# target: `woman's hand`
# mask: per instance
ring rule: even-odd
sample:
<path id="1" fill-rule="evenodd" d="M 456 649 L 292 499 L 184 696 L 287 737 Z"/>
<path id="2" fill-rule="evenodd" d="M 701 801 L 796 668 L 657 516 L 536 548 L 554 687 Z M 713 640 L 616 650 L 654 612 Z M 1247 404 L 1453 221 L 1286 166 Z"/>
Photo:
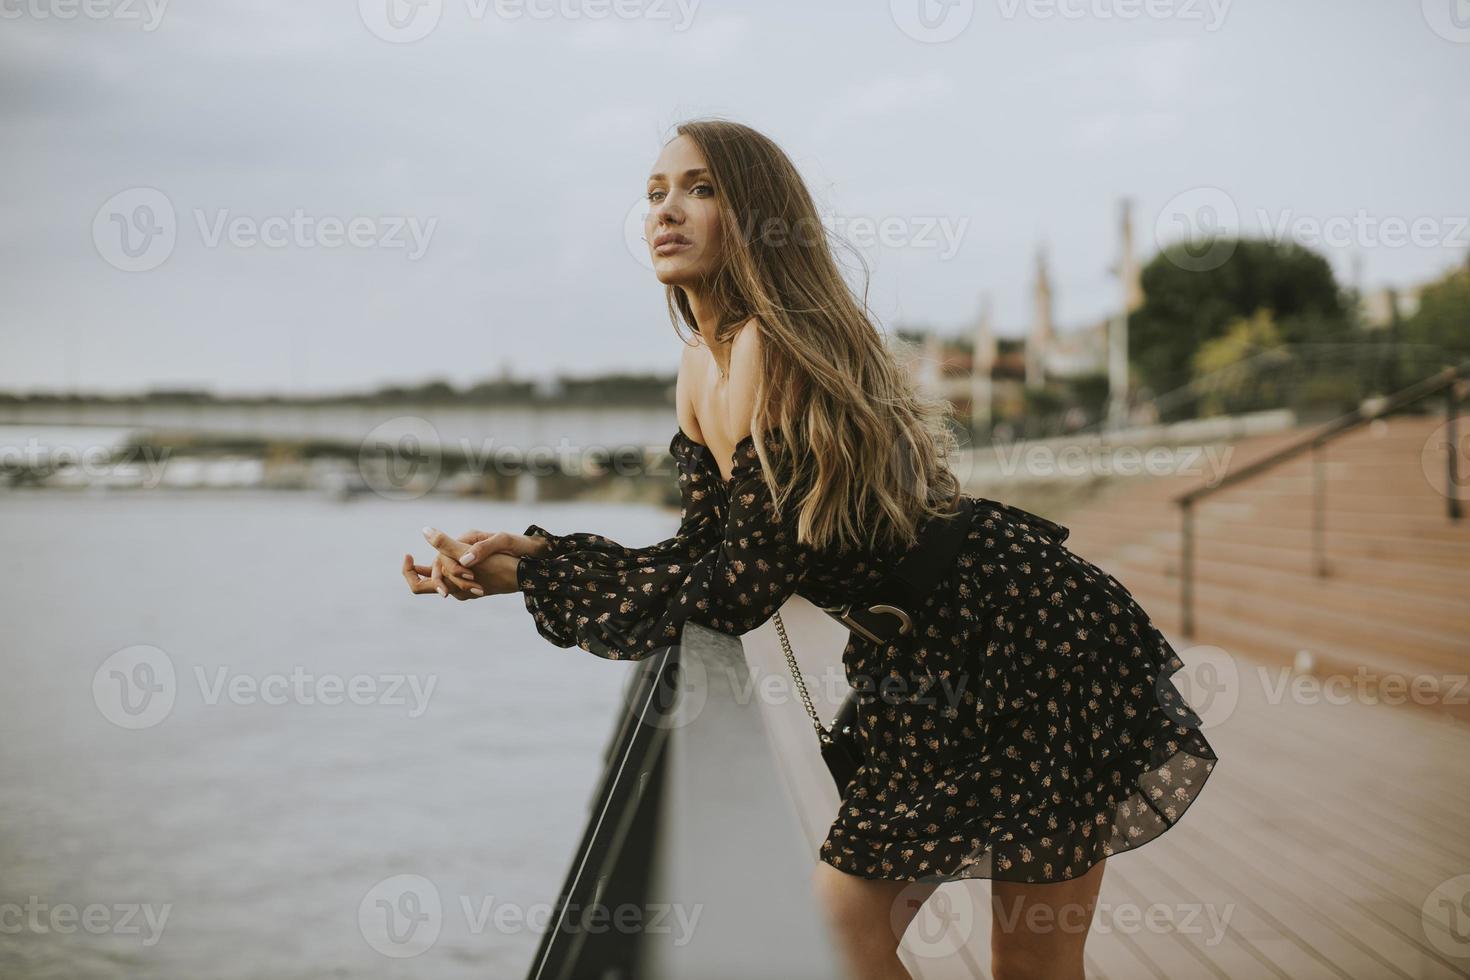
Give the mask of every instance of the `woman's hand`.
<path id="1" fill-rule="evenodd" d="M 429 566 L 416 564 L 411 554 L 405 554 L 402 572 L 413 594 L 439 594 L 446 598 L 451 595 L 460 600 L 482 597 L 485 593 L 477 583 L 463 580 L 446 571 L 442 556 L 436 555 Z"/>
<path id="2" fill-rule="evenodd" d="M 521 556 L 545 554 L 551 543 L 543 537 L 507 532 L 468 531 L 454 539 L 436 528 L 424 527 L 421 532 L 438 553 L 430 566 L 414 564 L 411 555 L 405 555 L 403 571 L 406 580 L 414 594 L 437 593 L 446 598 L 451 595 L 461 600 L 518 591 L 516 563 Z"/>
<path id="3" fill-rule="evenodd" d="M 491 555 L 479 564 L 477 571 L 478 579 L 472 581 L 463 579 L 451 572 L 448 567 L 451 563 L 441 555 L 436 556 L 431 566 L 415 564 L 411 555 L 405 555 L 403 570 L 404 576 L 413 594 L 430 594 L 437 593 L 446 598 L 452 596 L 461 601 L 493 594 L 506 594 L 518 591 L 517 570 L 518 555 L 500 553 Z"/>
<path id="4" fill-rule="evenodd" d="M 432 527 L 426 527 L 421 530 L 425 538 L 446 561 L 445 570 L 464 582 L 474 582 L 478 577 L 470 567 L 484 560 L 488 555 L 500 553 L 509 554 L 517 557 L 543 554 L 551 545 L 546 538 L 503 531 L 495 532 L 469 530 L 455 539 Z"/>

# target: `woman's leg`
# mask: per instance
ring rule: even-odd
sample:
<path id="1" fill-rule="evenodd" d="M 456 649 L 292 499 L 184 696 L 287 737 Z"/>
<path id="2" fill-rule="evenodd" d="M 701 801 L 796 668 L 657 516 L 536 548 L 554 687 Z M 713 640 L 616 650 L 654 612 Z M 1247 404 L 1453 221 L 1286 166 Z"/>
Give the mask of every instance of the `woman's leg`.
<path id="1" fill-rule="evenodd" d="M 1031 980 L 1036 977 L 1051 980 L 1084 980 L 1083 949 L 1092 921 L 1105 864 L 1103 860 L 1082 876 L 1062 882 L 1032 884 L 992 881 L 992 973 L 994 980 Z"/>
<path id="2" fill-rule="evenodd" d="M 814 891 L 822 907 L 843 964 L 843 976 L 857 980 L 912 980 L 898 956 L 897 949 L 910 922 L 937 885 L 917 882 L 871 880 L 843 872 L 819 860 L 812 879 Z"/>

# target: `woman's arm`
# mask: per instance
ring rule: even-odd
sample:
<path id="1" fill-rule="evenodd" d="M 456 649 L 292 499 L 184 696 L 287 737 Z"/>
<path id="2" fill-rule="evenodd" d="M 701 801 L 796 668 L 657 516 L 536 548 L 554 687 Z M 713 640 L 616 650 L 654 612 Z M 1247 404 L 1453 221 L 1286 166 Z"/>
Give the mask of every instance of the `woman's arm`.
<path id="1" fill-rule="evenodd" d="M 608 659 L 640 659 L 680 639 L 683 623 L 690 620 L 739 636 L 766 621 L 796 589 L 806 572 L 808 552 L 797 544 L 793 521 L 778 521 L 750 431 L 760 359 L 759 336 L 752 321 L 736 338 L 731 349 L 729 386 L 721 398 L 731 420 L 745 420 L 727 487 L 706 485 L 722 475 L 711 466 L 697 466 L 685 477 L 703 482 L 685 490 L 704 491 L 716 501 L 724 501 L 722 520 L 705 522 L 698 536 L 690 536 L 657 557 L 622 552 L 602 538 L 593 549 L 553 551 L 550 558 L 521 558 L 516 577 L 541 634 L 560 647 L 576 646 Z M 771 445 L 768 452 L 778 459 L 786 447 Z M 741 434 L 741 426 L 732 423 L 726 431 Z"/>
<path id="2" fill-rule="evenodd" d="M 798 587 L 806 571 L 809 553 L 797 544 L 794 528 L 776 520 L 772 501 L 753 443 L 745 439 L 733 466 L 725 526 L 711 543 L 694 538 L 657 556 L 599 548 L 551 553 L 548 557 L 525 556 L 518 561 L 517 578 L 526 605 L 542 635 L 557 647 L 576 647 L 607 659 L 638 660 L 680 640 L 684 622 L 691 621 L 739 636 L 764 623 Z"/>

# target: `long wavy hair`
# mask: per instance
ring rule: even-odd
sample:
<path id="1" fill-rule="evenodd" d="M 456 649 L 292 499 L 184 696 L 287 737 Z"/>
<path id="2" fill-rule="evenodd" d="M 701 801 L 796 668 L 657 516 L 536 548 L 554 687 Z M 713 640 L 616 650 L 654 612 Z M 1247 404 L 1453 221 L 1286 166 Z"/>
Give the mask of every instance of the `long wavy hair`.
<path id="1" fill-rule="evenodd" d="M 721 319 L 714 332 L 719 343 L 729 339 L 754 316 L 764 341 L 752 431 L 778 516 L 796 499 L 798 542 L 817 549 L 877 551 L 910 547 L 923 518 L 950 512 L 962 491 L 947 462 L 958 445 L 947 420 L 953 405 L 922 390 L 885 341 L 866 306 L 868 267 L 854 248 L 864 272 L 862 299 L 849 288 L 833 255 L 832 241 L 845 245 L 822 224 L 811 194 L 790 158 L 772 140 L 748 126 L 716 118 L 684 121 L 675 130 L 699 146 L 711 174 L 720 211 L 721 263 L 704 284 Z M 683 288 L 667 286 L 669 313 L 677 334 L 682 324 L 699 331 Z M 774 468 L 762 437 L 774 431 L 793 452 L 780 454 L 785 466 Z"/>

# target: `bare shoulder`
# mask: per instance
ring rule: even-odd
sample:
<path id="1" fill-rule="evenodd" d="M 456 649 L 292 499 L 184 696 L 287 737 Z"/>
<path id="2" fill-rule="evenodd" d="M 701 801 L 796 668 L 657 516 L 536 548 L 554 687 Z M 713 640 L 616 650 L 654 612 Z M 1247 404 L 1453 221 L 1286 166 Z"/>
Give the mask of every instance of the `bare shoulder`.
<path id="1" fill-rule="evenodd" d="M 761 357 L 761 337 L 758 318 L 752 317 L 744 323 L 731 342 L 728 401 L 730 431 L 736 441 L 750 434 L 756 407 L 756 391 L 762 370 Z"/>

